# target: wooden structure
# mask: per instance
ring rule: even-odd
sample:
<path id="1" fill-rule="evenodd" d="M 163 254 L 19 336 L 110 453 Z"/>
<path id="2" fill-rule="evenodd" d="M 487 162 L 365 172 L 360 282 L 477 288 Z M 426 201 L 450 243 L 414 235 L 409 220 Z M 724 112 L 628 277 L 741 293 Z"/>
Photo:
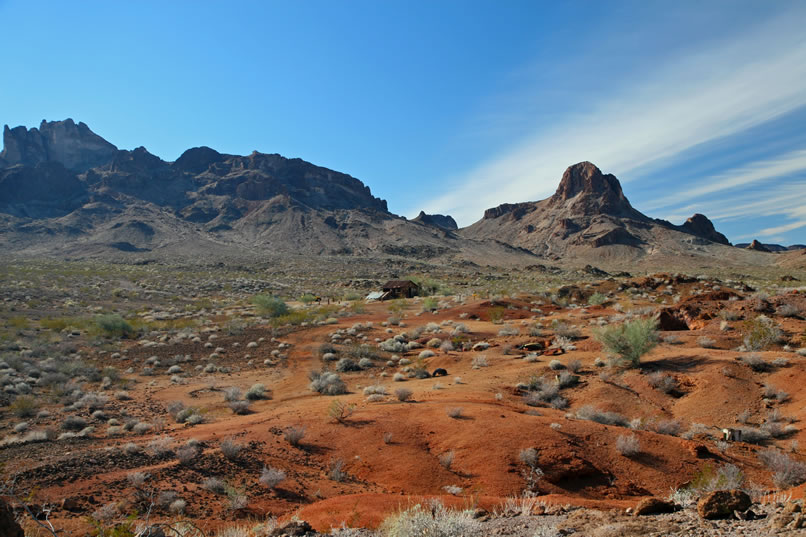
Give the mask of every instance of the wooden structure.
<path id="1" fill-rule="evenodd" d="M 410 298 L 417 295 L 421 288 L 415 283 L 409 280 L 390 280 L 382 286 L 383 294 L 383 299 L 404 298 Z"/>

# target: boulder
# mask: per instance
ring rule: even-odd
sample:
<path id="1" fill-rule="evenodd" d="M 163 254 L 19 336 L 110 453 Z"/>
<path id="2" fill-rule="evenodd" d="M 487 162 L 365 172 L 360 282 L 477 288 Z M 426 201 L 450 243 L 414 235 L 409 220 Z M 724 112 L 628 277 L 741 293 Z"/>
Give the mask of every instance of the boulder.
<path id="1" fill-rule="evenodd" d="M 679 508 L 675 503 L 657 498 L 653 497 L 641 500 L 635 508 L 633 512 L 634 516 L 641 516 L 676 512 Z"/>
<path id="2" fill-rule="evenodd" d="M 296 520 L 288 523 L 275 529 L 270 533 L 270 537 L 301 537 L 314 536 L 318 533 L 312 528 L 310 524 L 305 521 L 300 520 Z"/>
<path id="3" fill-rule="evenodd" d="M 24 533 L 22 527 L 17 523 L 12 510 L 11 510 L 9 505 L 0 497 L 0 535 L 7 537 L 24 537 Z"/>
<path id="4" fill-rule="evenodd" d="M 703 519 L 722 519 L 734 517 L 734 511 L 745 511 L 749 509 L 752 504 L 751 499 L 748 494 L 743 491 L 736 489 L 731 490 L 721 490 L 712 492 L 703 497 L 698 503 L 697 508 L 698 512 Z"/>

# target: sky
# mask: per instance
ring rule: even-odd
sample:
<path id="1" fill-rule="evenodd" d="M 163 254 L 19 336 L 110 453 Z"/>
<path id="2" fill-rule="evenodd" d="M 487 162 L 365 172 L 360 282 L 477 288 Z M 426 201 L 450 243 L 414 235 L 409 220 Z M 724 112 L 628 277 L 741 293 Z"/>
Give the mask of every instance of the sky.
<path id="1" fill-rule="evenodd" d="M 806 243 L 806 1 L 625 1 L 327 0 L 74 2 L 26 0 L 0 0 L 0 32 L 4 42 L 0 72 L 0 124 L 38 126 L 41 120 L 75 119 L 124 150 L 141 146 L 170 162 L 188 148 L 205 145 L 225 153 L 248 154 L 254 150 L 298 158 L 358 177 L 397 214 L 413 218 L 420 211 L 453 215 L 462 227 L 480 219 L 485 209 L 501 204 L 543 199 L 553 193 L 566 167 L 586 159 L 619 178 L 632 205 L 647 215 L 680 223 L 696 212 L 706 214 L 732 242 Z"/>

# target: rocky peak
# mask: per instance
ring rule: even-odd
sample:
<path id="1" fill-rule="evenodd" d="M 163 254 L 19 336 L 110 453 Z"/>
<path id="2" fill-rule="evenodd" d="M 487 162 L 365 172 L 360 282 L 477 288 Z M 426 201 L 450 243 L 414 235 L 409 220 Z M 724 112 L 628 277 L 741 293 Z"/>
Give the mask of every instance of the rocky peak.
<path id="1" fill-rule="evenodd" d="M 4 150 L 0 154 L 0 158 L 9 166 L 20 164 L 32 166 L 42 162 L 57 162 L 71 170 L 81 172 L 107 162 L 113 158 L 117 152 L 116 147 L 91 131 L 82 121 L 77 124 L 70 118 L 63 121 L 48 122 L 43 120 L 38 128 L 27 129 L 21 125 L 10 130 L 8 126 L 4 126 L 3 139 Z"/>
<path id="2" fill-rule="evenodd" d="M 413 221 L 447 230 L 457 230 L 458 226 L 455 220 L 449 215 L 433 214 L 431 215 L 427 214 L 422 210 L 417 217 L 413 219 Z"/>
<path id="3" fill-rule="evenodd" d="M 222 161 L 226 158 L 222 154 L 207 146 L 203 146 L 186 150 L 172 165 L 180 170 L 196 174 L 205 172 L 211 164 Z"/>
<path id="4" fill-rule="evenodd" d="M 763 252 L 769 252 L 772 251 L 768 248 L 762 243 L 757 240 L 754 239 L 746 248 L 746 249 L 758 251 Z"/>
<path id="5" fill-rule="evenodd" d="M 685 231 L 692 234 L 720 244 L 728 245 L 730 244 L 727 238 L 716 230 L 712 222 L 704 215 L 698 213 L 686 220 L 682 227 Z"/>
<path id="6" fill-rule="evenodd" d="M 620 216 L 636 216 L 637 212 L 633 209 L 623 193 L 618 179 L 613 174 L 604 174 L 592 163 L 586 161 L 578 163 L 567 168 L 555 193 L 551 199 L 553 204 L 561 204 L 566 205 L 570 200 L 572 206 L 580 212 L 586 215 L 605 214 Z"/>

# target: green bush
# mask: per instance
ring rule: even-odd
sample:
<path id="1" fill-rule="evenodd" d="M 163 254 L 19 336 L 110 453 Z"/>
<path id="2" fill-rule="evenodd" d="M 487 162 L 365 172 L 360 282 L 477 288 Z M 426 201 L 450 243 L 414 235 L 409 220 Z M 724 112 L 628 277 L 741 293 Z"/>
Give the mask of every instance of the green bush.
<path id="1" fill-rule="evenodd" d="M 781 331 L 773 320 L 763 315 L 760 315 L 754 319 L 746 321 L 743 325 L 743 341 L 745 348 L 749 351 L 761 351 L 777 341 L 781 336 Z"/>
<path id="2" fill-rule="evenodd" d="M 117 314 L 109 314 L 105 315 L 100 315 L 95 318 L 95 323 L 98 329 L 105 335 L 111 337 L 129 337 L 134 335 L 134 329 L 127 321 Z"/>
<path id="3" fill-rule="evenodd" d="M 277 297 L 266 295 L 257 295 L 252 298 L 252 302 L 255 306 L 258 312 L 262 315 L 268 316 L 273 318 L 287 315 L 289 313 L 289 309 L 287 305 L 284 301 Z"/>
<path id="4" fill-rule="evenodd" d="M 607 301 L 607 297 L 601 293 L 596 292 L 590 296 L 588 300 L 588 304 L 593 306 L 594 305 L 601 305 Z"/>
<path id="5" fill-rule="evenodd" d="M 595 338 L 601 343 L 606 351 L 620 357 L 621 361 L 625 362 L 634 367 L 640 366 L 640 358 L 654 348 L 658 342 L 657 320 L 653 318 L 645 318 L 626 322 L 620 325 L 605 327 L 594 331 Z"/>

